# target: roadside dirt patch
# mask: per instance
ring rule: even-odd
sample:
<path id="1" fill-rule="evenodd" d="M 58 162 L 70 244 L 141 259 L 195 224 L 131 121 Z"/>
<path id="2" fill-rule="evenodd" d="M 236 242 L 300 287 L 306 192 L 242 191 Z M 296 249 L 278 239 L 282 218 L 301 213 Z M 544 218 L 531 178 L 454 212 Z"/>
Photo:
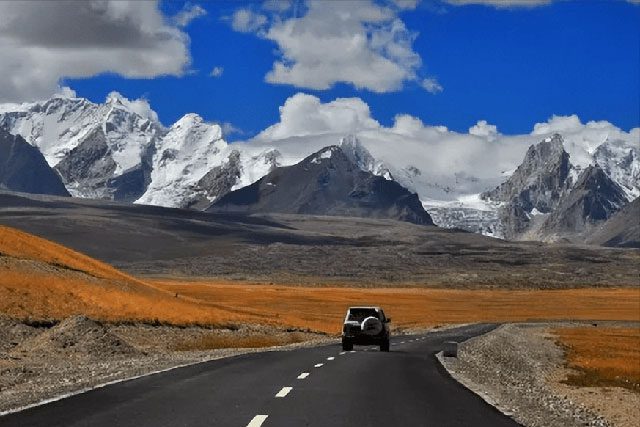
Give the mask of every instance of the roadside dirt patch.
<path id="1" fill-rule="evenodd" d="M 256 351 L 289 349 L 331 342 L 334 338 L 302 331 L 277 329 L 269 326 L 235 324 L 222 328 L 190 326 L 184 327 L 138 323 L 109 324 L 95 321 L 83 316 L 73 316 L 53 326 L 49 323 L 32 326 L 10 319 L 0 319 L 0 412 L 20 407 L 68 393 L 73 393 L 102 384 L 187 364 Z"/>
<path id="2" fill-rule="evenodd" d="M 84 316 L 73 316 L 63 321 L 57 325 L 43 332 L 24 341 L 13 349 L 10 353 L 10 357 L 18 357 L 45 358 L 56 357 L 93 358 L 102 359 L 106 357 L 131 356 L 138 355 L 139 351 L 112 333 L 103 325 Z"/>
<path id="3" fill-rule="evenodd" d="M 573 375 L 577 372 L 566 367 L 565 350 L 557 344 L 557 337 L 552 331 L 568 328 L 586 327 L 587 323 L 567 322 L 563 323 L 513 324 L 505 325 L 483 336 L 474 338 L 460 345 L 458 358 L 438 357 L 454 378 L 523 425 L 530 427 L 615 426 L 637 426 L 639 395 L 620 388 L 580 387 L 565 384 L 568 375 Z M 604 322 L 609 327 L 640 327 L 637 322 Z"/>

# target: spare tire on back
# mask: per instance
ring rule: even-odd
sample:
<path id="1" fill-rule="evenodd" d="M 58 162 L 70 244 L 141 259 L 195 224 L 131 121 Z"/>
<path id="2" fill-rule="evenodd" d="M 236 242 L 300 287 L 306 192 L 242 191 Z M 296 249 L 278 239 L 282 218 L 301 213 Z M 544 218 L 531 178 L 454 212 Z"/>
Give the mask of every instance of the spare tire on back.
<path id="1" fill-rule="evenodd" d="M 377 317 L 371 316 L 364 319 L 361 324 L 361 329 L 364 334 L 371 335 L 379 335 L 383 328 L 381 321 Z"/>

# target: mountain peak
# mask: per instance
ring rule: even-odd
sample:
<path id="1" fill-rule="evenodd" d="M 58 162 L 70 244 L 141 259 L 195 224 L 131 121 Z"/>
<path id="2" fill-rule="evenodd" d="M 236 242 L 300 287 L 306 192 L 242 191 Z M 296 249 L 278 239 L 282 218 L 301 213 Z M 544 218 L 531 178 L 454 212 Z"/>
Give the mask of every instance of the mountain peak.
<path id="1" fill-rule="evenodd" d="M 341 147 L 334 145 L 325 147 L 293 166 L 276 168 L 261 179 L 251 185 L 232 192 L 222 197 L 208 209 L 212 211 L 228 211 L 248 213 L 288 213 L 318 215 L 382 218 L 394 219 L 427 225 L 433 225 L 431 217 L 424 209 L 416 194 L 410 192 L 398 183 L 362 170 L 346 155 Z"/>

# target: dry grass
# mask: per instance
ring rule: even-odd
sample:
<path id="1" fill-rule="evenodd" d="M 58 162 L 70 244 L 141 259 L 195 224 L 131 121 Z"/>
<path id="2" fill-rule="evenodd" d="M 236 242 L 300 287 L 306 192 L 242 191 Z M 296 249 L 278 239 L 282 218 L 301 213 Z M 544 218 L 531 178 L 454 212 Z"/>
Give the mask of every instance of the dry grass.
<path id="1" fill-rule="evenodd" d="M 5 256 L 42 262 L 50 265 L 84 272 L 89 275 L 101 278 L 133 281 L 138 282 L 138 280 L 125 274 L 109 265 L 58 244 L 12 228 L 0 225 L 0 256 Z"/>
<path id="2" fill-rule="evenodd" d="M 576 374 L 570 374 L 565 382 L 570 385 L 583 386 L 606 386 L 623 387 L 640 393 L 640 328 L 624 328 L 620 327 L 612 328 L 579 327 L 575 328 L 555 328 L 554 333 L 558 336 L 559 342 L 565 349 L 566 353 L 567 366 L 575 370 Z"/>
<path id="3" fill-rule="evenodd" d="M 288 333 L 279 335 L 249 335 L 245 336 L 231 335 L 226 336 L 216 335 L 205 336 L 198 339 L 192 339 L 183 341 L 177 344 L 174 349 L 180 351 L 207 350 L 226 348 L 260 348 L 284 345 L 298 343 L 306 341 L 305 336 L 298 333 Z"/>
<path id="4" fill-rule="evenodd" d="M 233 323 L 242 324 L 262 324 L 337 334 L 347 307 L 351 305 L 381 305 L 394 320 L 393 325 L 397 328 L 423 327 L 453 323 L 580 319 L 591 320 L 640 320 L 640 289 L 506 290 L 458 290 L 403 288 L 334 288 L 262 285 L 235 283 L 173 281 L 163 280 L 145 282 L 122 273 L 110 266 L 56 244 L 16 230 L 0 226 L 0 312 L 15 318 L 48 319 L 61 319 L 74 314 L 83 314 L 99 320 L 114 321 L 136 321 L 182 325 L 191 324 L 221 325 Z"/>
<path id="5" fill-rule="evenodd" d="M 333 334 L 338 333 L 347 307 L 353 305 L 379 305 L 385 307 L 385 312 L 393 318 L 395 328 L 411 328 L 453 323 L 525 321 L 534 320 L 640 320 L 640 289 L 594 289 L 513 291 L 509 290 L 459 290 L 394 288 L 380 289 L 340 288 L 313 288 L 241 284 L 226 284 L 197 282 L 155 281 L 153 285 L 219 307 L 241 307 L 281 325 L 324 332 Z"/>
<path id="6" fill-rule="evenodd" d="M 83 314 L 99 320 L 116 321 L 134 321 L 179 324 L 219 324 L 245 320 L 257 323 L 263 319 L 247 310 L 226 309 L 186 298 L 176 298 L 174 294 L 129 276 L 106 264 L 46 240 L 0 225 L 0 313 L 19 319 L 48 319 L 59 320 L 74 314 Z"/>

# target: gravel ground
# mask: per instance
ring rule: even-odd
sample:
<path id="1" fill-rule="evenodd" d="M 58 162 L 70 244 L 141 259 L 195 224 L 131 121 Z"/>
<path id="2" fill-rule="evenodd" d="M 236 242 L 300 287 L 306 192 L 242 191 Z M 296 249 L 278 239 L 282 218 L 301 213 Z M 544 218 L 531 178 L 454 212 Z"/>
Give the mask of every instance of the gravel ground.
<path id="1" fill-rule="evenodd" d="M 87 390 L 106 383 L 115 382 L 175 367 L 258 351 L 281 351 L 335 341 L 335 338 L 296 331 L 292 332 L 274 330 L 260 326 L 248 326 L 235 330 L 216 330 L 195 327 L 181 328 L 166 326 L 134 325 L 105 325 L 79 316 L 68 319 L 54 326 L 32 326 L 8 319 L 0 319 L 0 414 L 50 399 Z M 295 333 L 295 338 L 304 342 L 272 347 L 177 351 L 173 349 L 175 345 L 189 339 L 198 340 L 204 337 L 261 336 L 267 334 L 272 337 Z"/>
<path id="2" fill-rule="evenodd" d="M 489 333 L 460 344 L 457 358 L 438 356 L 440 361 L 455 379 L 524 426 L 533 427 L 612 426 L 637 426 L 637 411 L 632 410 L 638 401 L 638 395 L 623 390 L 588 387 L 577 388 L 561 384 L 567 373 L 563 352 L 549 331 L 549 327 L 579 326 L 575 323 L 549 324 L 510 324 L 504 325 Z"/>

